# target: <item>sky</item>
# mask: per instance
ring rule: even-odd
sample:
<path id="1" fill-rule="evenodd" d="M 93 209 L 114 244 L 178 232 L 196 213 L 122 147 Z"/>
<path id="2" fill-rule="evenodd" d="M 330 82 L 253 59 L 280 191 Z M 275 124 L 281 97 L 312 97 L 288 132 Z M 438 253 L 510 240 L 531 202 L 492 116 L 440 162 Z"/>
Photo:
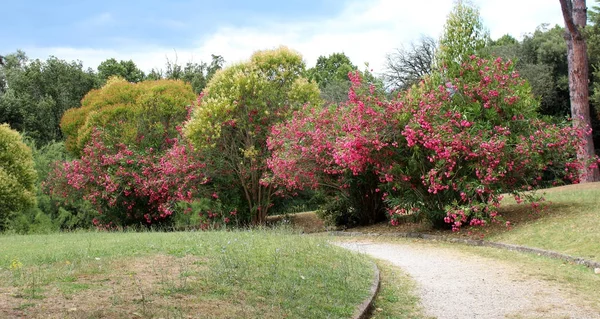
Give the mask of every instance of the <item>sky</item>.
<path id="1" fill-rule="evenodd" d="M 310 68 L 319 56 L 343 51 L 358 66 L 363 68 L 367 62 L 376 74 L 383 71 L 386 54 L 418 40 L 423 34 L 439 39 L 446 17 L 453 5 L 453 0 L 254 0 L 250 1 L 218 0 L 182 0 L 160 1 L 156 0 L 48 1 L 1 1 L 2 20 L 0 31 L 0 56 L 22 49 L 31 58 L 45 59 L 52 55 L 68 61 L 80 59 L 85 67 L 96 68 L 99 63 L 109 58 L 120 60 L 132 60 L 146 73 L 153 68 L 162 69 L 168 59 L 180 63 L 210 61 L 211 54 L 222 55 L 227 63 L 242 61 L 249 58 L 253 52 L 285 45 L 301 53 Z M 471 0 L 480 10 L 481 16 L 493 40 L 507 33 L 519 39 L 525 34 L 532 32 L 543 23 L 564 25 L 559 2 L 555 0 Z"/>

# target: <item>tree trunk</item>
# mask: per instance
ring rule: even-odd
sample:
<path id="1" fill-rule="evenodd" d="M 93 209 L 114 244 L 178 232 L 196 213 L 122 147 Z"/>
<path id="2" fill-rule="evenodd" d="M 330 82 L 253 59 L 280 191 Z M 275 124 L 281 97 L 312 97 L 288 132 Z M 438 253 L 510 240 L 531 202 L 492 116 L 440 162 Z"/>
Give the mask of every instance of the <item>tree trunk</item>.
<path id="1" fill-rule="evenodd" d="M 585 27 L 587 20 L 586 0 L 560 0 L 561 6 L 566 27 L 565 38 L 567 43 L 568 53 L 569 85 L 571 109 L 571 113 L 574 127 L 587 130 L 591 128 L 591 123 L 589 107 L 589 99 L 588 62 L 586 42 L 580 29 Z M 578 159 L 589 165 L 589 161 L 595 158 L 595 151 L 591 133 L 584 136 L 586 140 L 586 146 L 577 153 Z M 581 182 L 591 182 L 600 180 L 600 176 L 597 168 L 584 168 L 581 173 Z"/>

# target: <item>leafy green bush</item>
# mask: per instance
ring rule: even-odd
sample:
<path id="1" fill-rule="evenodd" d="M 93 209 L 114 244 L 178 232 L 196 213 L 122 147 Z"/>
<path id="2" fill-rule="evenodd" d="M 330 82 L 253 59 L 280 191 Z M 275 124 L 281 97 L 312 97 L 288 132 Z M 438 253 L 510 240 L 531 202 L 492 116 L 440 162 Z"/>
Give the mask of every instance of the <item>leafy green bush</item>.
<path id="1" fill-rule="evenodd" d="M 66 138 L 66 149 L 75 155 L 83 155 L 83 150 L 90 141 L 95 129 L 102 128 L 104 141 L 111 145 L 118 143 L 124 143 L 128 145 L 135 145 L 137 149 L 159 148 L 168 144 L 166 140 L 178 136 L 177 128 L 187 117 L 187 107 L 196 99 L 191 86 L 180 81 L 167 80 L 151 81 L 146 81 L 134 84 L 119 78 L 111 78 L 104 87 L 89 92 L 82 101 L 82 107 L 68 110 L 61 119 L 61 128 Z"/>
<path id="2" fill-rule="evenodd" d="M 58 198 L 44 193 L 45 183 L 55 163 L 64 161 L 70 158 L 66 150 L 63 142 L 51 142 L 41 147 L 37 147 L 35 141 L 31 138 L 25 137 L 24 142 L 32 151 L 34 166 L 37 173 L 37 189 L 35 194 L 37 205 L 22 211 L 18 214 L 13 215 L 8 222 L 7 229 L 13 232 L 22 234 L 35 233 L 49 233 L 61 230 L 70 230 L 78 228 L 89 228 L 92 224 L 92 219 L 96 212 L 93 208 L 90 203 L 81 198 L 75 199 L 72 203 L 66 204 L 62 198 Z"/>
<path id="3" fill-rule="evenodd" d="M 0 226 L 0 230 L 4 230 L 7 219 L 13 214 L 29 208 L 35 206 L 36 202 L 35 193 L 37 176 L 34 166 L 31 151 L 23 141 L 21 136 L 17 131 L 13 130 L 5 123 L 0 126 Z"/>

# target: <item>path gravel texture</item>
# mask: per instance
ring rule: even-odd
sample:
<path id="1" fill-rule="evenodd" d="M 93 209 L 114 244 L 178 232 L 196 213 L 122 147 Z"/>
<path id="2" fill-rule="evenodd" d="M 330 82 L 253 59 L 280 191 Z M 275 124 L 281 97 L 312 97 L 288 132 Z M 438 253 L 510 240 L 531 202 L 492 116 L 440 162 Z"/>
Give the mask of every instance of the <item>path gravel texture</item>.
<path id="1" fill-rule="evenodd" d="M 427 315 L 440 319 L 488 318 L 600 318 L 600 313 L 581 306 L 570 297 L 570 293 L 558 286 L 545 281 L 529 278 L 513 266 L 490 259 L 450 250 L 419 244 L 399 244 L 360 241 L 335 243 L 342 247 L 367 254 L 375 258 L 386 260 L 401 268 L 413 278 L 417 283 L 422 304 Z"/>

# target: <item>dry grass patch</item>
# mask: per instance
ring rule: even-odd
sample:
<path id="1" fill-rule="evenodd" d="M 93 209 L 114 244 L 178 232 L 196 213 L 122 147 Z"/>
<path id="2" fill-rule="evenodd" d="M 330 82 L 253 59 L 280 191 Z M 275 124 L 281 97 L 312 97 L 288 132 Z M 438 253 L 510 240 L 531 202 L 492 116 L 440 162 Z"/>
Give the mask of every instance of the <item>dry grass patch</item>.
<path id="1" fill-rule="evenodd" d="M 276 215 L 267 217 L 267 222 L 271 224 L 289 224 L 294 228 L 304 233 L 311 233 L 322 232 L 326 230 L 326 228 L 323 220 L 322 220 L 313 212 L 304 212 L 302 213 L 287 214 L 281 215 Z"/>

